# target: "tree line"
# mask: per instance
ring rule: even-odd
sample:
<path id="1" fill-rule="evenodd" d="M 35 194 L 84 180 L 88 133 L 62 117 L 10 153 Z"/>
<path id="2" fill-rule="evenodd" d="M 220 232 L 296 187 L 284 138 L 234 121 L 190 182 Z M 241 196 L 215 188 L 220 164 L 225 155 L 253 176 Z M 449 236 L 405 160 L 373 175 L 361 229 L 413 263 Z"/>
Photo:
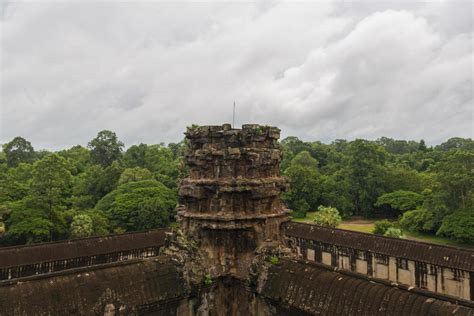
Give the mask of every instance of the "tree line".
<path id="1" fill-rule="evenodd" d="M 305 142 L 295 137 L 288 137 L 281 141 L 283 153 L 282 173 L 290 179 L 290 190 L 284 194 L 284 198 L 295 217 L 304 217 L 308 211 L 316 211 L 320 205 L 335 208 L 341 212 L 343 217 L 361 216 L 368 218 L 386 218 L 399 219 L 399 223 L 403 229 L 415 232 L 442 235 L 461 242 L 474 243 L 474 143 L 472 139 L 452 138 L 441 144 L 433 147 L 427 147 L 424 141 L 414 141 L 396 140 L 385 137 L 372 141 L 358 139 L 353 141 L 337 140 L 328 145 L 318 142 Z"/>
<path id="2" fill-rule="evenodd" d="M 0 245 L 10 245 L 58 240 L 63 239 L 149 229 L 168 226 L 174 219 L 177 196 L 177 181 L 180 176 L 180 165 L 185 143 L 148 145 L 144 144 L 134 145 L 124 151 L 124 145 L 113 132 L 104 130 L 88 143 L 87 147 L 77 146 L 56 152 L 35 151 L 31 143 L 19 136 L 3 146 L 3 151 L 0 156 L 0 218 L 3 223 L 3 234 L 0 234 Z"/>
<path id="3" fill-rule="evenodd" d="M 104 130 L 88 143 L 87 147 L 77 146 L 55 152 L 35 151 L 31 143 L 19 136 L 2 146 L 0 157 L 0 245 L 13 245 L 141 230 L 169 226 L 174 220 L 179 180 L 187 174 L 182 161 L 187 142 L 149 145 L 145 144 L 134 145 L 126 149 L 115 133 Z M 282 196 L 295 217 L 304 217 L 308 211 L 324 210 L 330 207 L 338 209 L 343 217 L 357 216 L 387 218 L 398 218 L 405 229 L 435 234 L 441 234 L 463 242 L 474 242 L 474 143 L 471 139 L 453 138 L 437 146 L 427 147 L 424 142 L 397 140 L 383 137 L 375 141 L 357 139 L 353 141 L 337 140 L 329 144 L 303 141 L 295 137 L 287 137 L 280 142 L 283 154 L 281 173 L 289 179 L 291 189 Z"/>

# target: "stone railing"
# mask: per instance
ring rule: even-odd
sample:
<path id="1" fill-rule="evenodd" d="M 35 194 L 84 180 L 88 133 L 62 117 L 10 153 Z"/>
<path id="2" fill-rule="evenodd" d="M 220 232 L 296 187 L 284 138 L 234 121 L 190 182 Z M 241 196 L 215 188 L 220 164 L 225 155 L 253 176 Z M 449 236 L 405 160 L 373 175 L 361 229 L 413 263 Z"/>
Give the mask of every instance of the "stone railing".
<path id="1" fill-rule="evenodd" d="M 285 234 L 289 241 L 297 250 L 301 258 L 331 266 L 335 268 L 354 272 L 381 279 L 467 300 L 474 300 L 474 251 L 465 249 L 379 236 L 374 235 L 299 223 L 288 223 L 285 228 Z"/>
<path id="2" fill-rule="evenodd" d="M 58 242 L 44 243 L 33 245 L 0 248 L 0 281 L 9 280 L 18 278 L 44 274 L 72 269 L 76 268 L 150 257 L 158 255 L 160 247 L 164 245 L 165 237 L 165 230 L 153 230 L 153 231 L 130 233 L 78 239 Z"/>

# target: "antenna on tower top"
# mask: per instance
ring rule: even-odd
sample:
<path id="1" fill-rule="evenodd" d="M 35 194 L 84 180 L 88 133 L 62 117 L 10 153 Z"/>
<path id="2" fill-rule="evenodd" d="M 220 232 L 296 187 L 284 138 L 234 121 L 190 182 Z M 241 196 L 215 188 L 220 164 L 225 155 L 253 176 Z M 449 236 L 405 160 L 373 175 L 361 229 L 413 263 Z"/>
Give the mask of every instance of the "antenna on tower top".
<path id="1" fill-rule="evenodd" d="M 232 124 L 232 128 L 234 128 L 235 122 L 235 102 L 234 100 L 233 107 L 233 113 Z"/>

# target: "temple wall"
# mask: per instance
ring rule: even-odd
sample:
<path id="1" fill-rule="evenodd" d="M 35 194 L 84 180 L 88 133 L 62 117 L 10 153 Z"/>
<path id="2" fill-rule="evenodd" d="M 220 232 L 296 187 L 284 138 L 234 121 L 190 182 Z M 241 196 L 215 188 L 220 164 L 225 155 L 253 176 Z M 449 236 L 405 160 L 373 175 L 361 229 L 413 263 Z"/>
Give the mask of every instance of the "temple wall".
<path id="1" fill-rule="evenodd" d="M 302 262 L 286 260 L 270 268 L 267 279 L 261 294 L 274 308 L 274 315 L 410 315 L 472 315 L 474 304 L 458 305 L 441 299 L 423 290 L 410 290 L 406 287 L 392 287 L 389 282 L 384 283 L 371 282 L 351 272 L 333 272 L 331 268 L 309 262 Z"/>
<path id="2" fill-rule="evenodd" d="M 186 315 L 185 311 L 189 309 L 188 294 L 184 282 L 175 265 L 162 256 L 138 261 L 124 262 L 86 268 L 80 268 L 48 275 L 25 278 L 20 281 L 4 281 L 0 283 L 0 315 L 10 316 L 21 315 Z"/>
<path id="3" fill-rule="evenodd" d="M 371 238 L 377 238 L 373 244 L 360 242 L 360 233 L 356 233 L 351 236 L 352 232 L 320 227 L 314 228 L 312 232 L 303 236 L 302 232 L 309 225 L 291 223 L 292 229 L 289 233 L 289 242 L 296 246 L 299 258 L 320 263 L 340 269 L 358 273 L 372 277 L 422 289 L 467 300 L 474 300 L 473 277 L 474 273 L 471 265 L 474 260 L 474 251 L 465 250 L 460 251 L 455 248 L 425 244 L 420 245 L 427 248 L 441 258 L 431 256 L 432 262 L 423 261 L 418 258 L 411 257 L 412 247 L 419 247 L 420 243 L 407 242 L 399 248 L 403 251 L 398 251 L 395 243 L 403 243 L 402 240 L 386 238 L 372 235 Z M 343 242 L 331 240 L 324 235 L 330 230 L 330 238 L 335 239 L 344 236 Z M 453 257 L 452 253 L 465 256 L 461 258 Z M 427 255 L 425 260 L 430 259 Z M 453 248 L 456 252 L 452 252 Z"/>
<path id="4" fill-rule="evenodd" d="M 158 255 L 159 249 L 164 245 L 166 229 L 160 229 L 149 231 L 76 239 L 64 241 L 44 243 L 31 245 L 8 247 L 0 247 L 0 281 L 50 273 L 83 267 L 93 266 L 97 265 L 151 257 Z"/>

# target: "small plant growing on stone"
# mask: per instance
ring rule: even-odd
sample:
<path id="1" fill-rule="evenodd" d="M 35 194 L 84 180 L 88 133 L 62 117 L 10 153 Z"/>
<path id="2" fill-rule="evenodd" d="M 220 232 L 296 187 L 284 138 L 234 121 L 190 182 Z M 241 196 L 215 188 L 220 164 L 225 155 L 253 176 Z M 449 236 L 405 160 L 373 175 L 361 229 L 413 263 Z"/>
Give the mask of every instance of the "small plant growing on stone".
<path id="1" fill-rule="evenodd" d="M 212 285 L 213 281 L 212 276 L 210 274 L 206 274 L 204 277 L 204 283 L 207 287 L 208 286 Z"/>
<path id="2" fill-rule="evenodd" d="M 272 256 L 271 256 L 269 260 L 272 265 L 276 265 L 279 264 L 280 261 L 278 257 L 274 255 Z"/>
<path id="3" fill-rule="evenodd" d="M 199 127 L 199 125 L 195 124 L 190 125 L 192 126 L 188 126 L 186 127 L 187 131 L 188 132 L 192 132 L 196 131 Z"/>
<path id="4" fill-rule="evenodd" d="M 255 130 L 256 134 L 257 135 L 263 135 L 265 131 L 265 128 L 262 126 L 258 126 L 258 128 L 257 126 Z"/>

